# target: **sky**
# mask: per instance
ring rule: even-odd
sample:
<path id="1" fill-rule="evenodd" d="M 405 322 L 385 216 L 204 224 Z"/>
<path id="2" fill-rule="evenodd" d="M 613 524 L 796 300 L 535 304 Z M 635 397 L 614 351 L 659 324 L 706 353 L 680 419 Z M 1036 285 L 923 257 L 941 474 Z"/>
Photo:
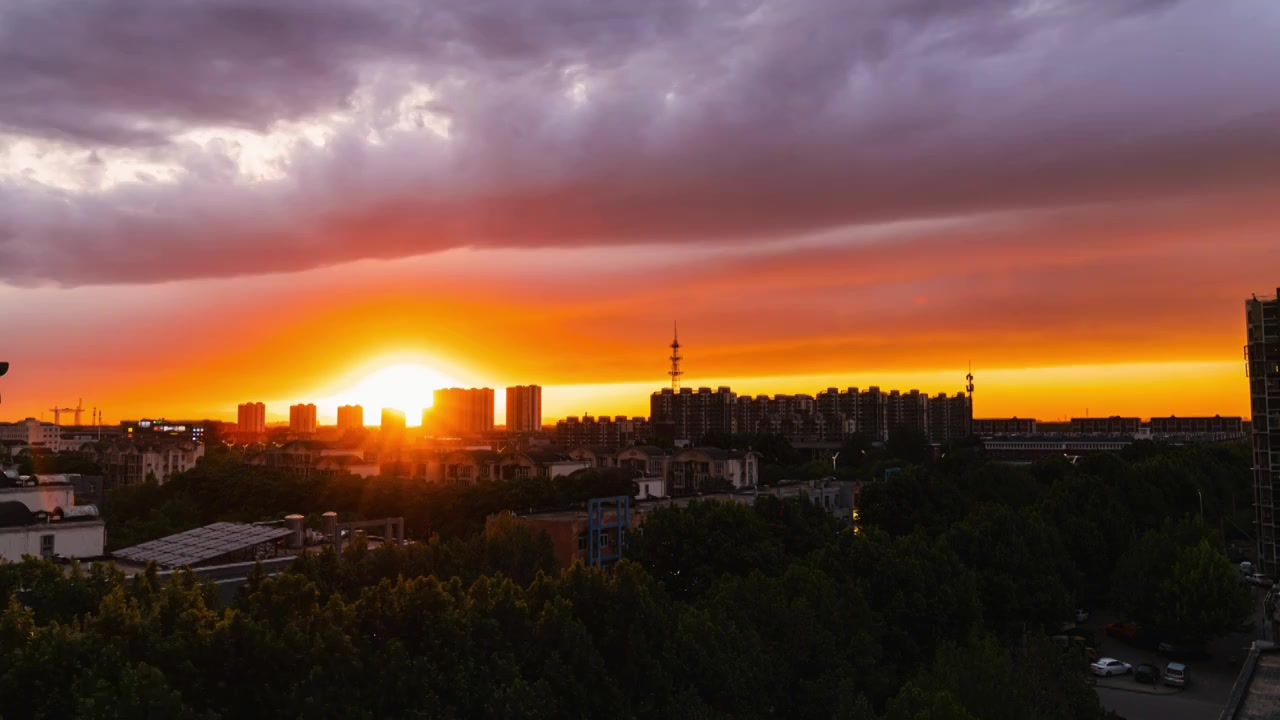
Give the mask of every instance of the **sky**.
<path id="1" fill-rule="evenodd" d="M 0 383 L 0 418 L 40 417 L 57 405 L 103 408 L 106 419 L 234 417 L 238 402 L 266 401 L 269 419 L 286 419 L 289 402 L 317 401 L 321 421 L 388 367 L 416 366 L 418 379 L 377 389 L 409 407 L 429 403 L 430 385 L 543 384 L 545 416 L 647 414 L 649 392 L 664 386 L 673 322 L 679 321 L 687 386 L 724 386 L 750 394 L 871 386 L 957 393 L 972 362 L 977 417 L 1247 413 L 1243 300 L 1280 287 L 1280 3 L 1267 0 L 547 0 L 10 0 L 0 5 L 0 357 L 14 367 Z"/>

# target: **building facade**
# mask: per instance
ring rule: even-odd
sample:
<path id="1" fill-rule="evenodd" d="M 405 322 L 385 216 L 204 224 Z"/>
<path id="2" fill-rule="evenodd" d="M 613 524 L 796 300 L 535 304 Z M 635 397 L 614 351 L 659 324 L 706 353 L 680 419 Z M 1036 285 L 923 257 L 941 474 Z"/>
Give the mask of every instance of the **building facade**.
<path id="1" fill-rule="evenodd" d="M 490 388 L 449 388 L 435 390 L 433 407 L 424 412 L 423 423 L 429 434 L 446 437 L 491 432 L 494 428 L 494 391 Z"/>
<path id="2" fill-rule="evenodd" d="M 345 405 L 337 408 L 337 427 L 340 432 L 363 429 L 364 427 L 364 411 L 362 406 L 358 405 Z"/>
<path id="3" fill-rule="evenodd" d="M 289 428 L 291 433 L 298 434 L 314 434 L 317 429 L 317 410 L 315 404 L 298 404 L 290 407 L 290 421 Z"/>
<path id="4" fill-rule="evenodd" d="M 1275 296 L 1250 298 L 1246 303 L 1247 344 L 1245 348 L 1251 403 L 1251 427 L 1254 477 L 1255 525 L 1259 558 L 1263 572 L 1273 577 L 1280 568 L 1280 558 L 1277 554 L 1276 537 L 1277 504 L 1274 490 L 1280 483 L 1280 288 Z"/>
<path id="5" fill-rule="evenodd" d="M 152 478 L 159 484 L 165 484 L 174 474 L 194 468 L 199 458 L 204 456 L 205 446 L 201 443 L 187 441 L 114 439 L 102 441 L 93 447 L 93 452 L 102 470 L 104 484 L 107 489 L 143 483 Z"/>
<path id="6" fill-rule="evenodd" d="M 25 420 L 13 423 L 0 423 L 0 441 L 9 441 L 26 445 L 35 448 L 42 448 L 55 452 L 62 452 L 62 428 L 57 425 L 40 421 L 33 418 L 26 418 Z"/>
<path id="7" fill-rule="evenodd" d="M 555 434 L 556 441 L 561 447 L 597 446 L 624 447 L 651 437 L 650 423 L 644 418 L 628 418 L 624 416 L 598 418 L 587 416 L 583 418 L 571 417 L 557 422 Z"/>
<path id="8" fill-rule="evenodd" d="M 1142 423 L 1140 418 L 1132 417 L 1111 416 L 1103 418 L 1070 418 L 1070 432 L 1081 434 L 1097 434 L 1136 435 L 1140 430 Z"/>
<path id="9" fill-rule="evenodd" d="M 1037 432 L 1037 421 L 1033 419 L 1022 419 L 1015 416 L 1011 418 L 989 418 L 973 420 L 973 434 L 981 436 L 1006 435 L 1034 434 Z"/>
<path id="10" fill-rule="evenodd" d="M 542 388 L 537 385 L 506 387 L 506 431 L 511 432 L 539 432 L 542 428 Z"/>
<path id="11" fill-rule="evenodd" d="M 1193 435 L 1214 434 L 1237 435 L 1244 433 L 1244 425 L 1242 417 L 1224 417 L 1220 416 L 1206 417 L 1181 417 L 1171 416 L 1167 418 L 1152 417 L 1150 421 L 1150 430 L 1153 435 Z"/>
<path id="12" fill-rule="evenodd" d="M 245 434 L 264 434 L 266 430 L 265 404 L 260 402 L 243 403 L 238 406 L 237 425 L 238 432 Z"/>
<path id="13" fill-rule="evenodd" d="M 667 387 L 651 395 L 650 420 L 656 434 L 683 444 L 696 443 L 705 435 L 712 432 L 730 433 L 734 431 L 734 412 L 737 396 L 726 386 L 713 390 L 707 387 L 698 388 L 696 392 L 689 388 L 682 388 L 677 391 Z"/>

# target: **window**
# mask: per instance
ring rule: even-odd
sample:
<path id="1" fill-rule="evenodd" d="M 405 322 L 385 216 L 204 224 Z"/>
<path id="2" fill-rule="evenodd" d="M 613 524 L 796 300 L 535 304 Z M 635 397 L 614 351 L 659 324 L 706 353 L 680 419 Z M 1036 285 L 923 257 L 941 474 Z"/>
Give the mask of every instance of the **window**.
<path id="1" fill-rule="evenodd" d="M 579 551 L 585 551 L 587 548 L 587 533 L 583 532 L 578 535 L 578 547 Z"/>
<path id="2" fill-rule="evenodd" d="M 602 533 L 599 537 L 599 547 L 606 547 L 609 543 L 609 538 L 607 534 Z"/>
<path id="3" fill-rule="evenodd" d="M 88 493 L 92 494 L 96 492 L 96 483 L 89 483 L 88 486 Z"/>
<path id="4" fill-rule="evenodd" d="M 55 534 L 46 534 L 41 536 L 40 540 L 41 544 L 41 557 L 52 557 L 55 552 Z"/>

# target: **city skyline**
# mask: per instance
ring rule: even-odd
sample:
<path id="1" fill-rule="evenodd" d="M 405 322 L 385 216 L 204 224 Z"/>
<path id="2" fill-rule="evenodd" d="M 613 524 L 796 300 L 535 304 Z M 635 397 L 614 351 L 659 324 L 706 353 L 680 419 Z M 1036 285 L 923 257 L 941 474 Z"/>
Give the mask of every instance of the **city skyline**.
<path id="1" fill-rule="evenodd" d="M 974 418 L 1022 417 L 1054 422 L 1075 417 L 1135 416 L 1144 418 L 1178 416 L 1247 416 L 1249 407 L 1247 387 L 1238 402 L 1229 394 L 1219 396 L 1214 385 L 1195 387 L 1194 378 L 1241 372 L 1242 362 L 1149 364 L 1117 368 L 1113 365 L 978 370 L 978 389 L 974 396 Z M 962 391 L 965 381 L 960 371 L 862 373 L 854 380 L 829 376 L 788 376 L 700 380 L 696 376 L 682 382 L 685 388 L 730 386 L 739 396 L 786 394 L 814 395 L 829 388 L 870 387 L 907 392 L 915 389 L 929 395 Z M 544 425 L 553 424 L 556 419 L 574 416 L 640 416 L 649 413 L 649 394 L 671 385 L 663 381 L 570 386 L 540 386 L 546 397 L 543 413 Z M 265 405 L 265 425 L 289 425 L 292 405 L 314 405 L 318 425 L 337 426 L 340 406 L 362 406 L 369 427 L 383 408 L 404 412 L 408 427 L 420 427 L 423 413 L 432 407 L 434 392 L 460 385 L 450 379 L 439 387 L 422 386 L 420 401 L 394 403 L 362 402 L 356 394 L 363 383 L 357 382 L 350 389 L 326 396 L 303 396 L 255 401 Z M 117 414 L 107 408 L 102 421 L 107 424 L 149 417 L 177 417 L 235 421 L 242 401 L 204 406 L 216 409 L 186 411 L 175 405 L 149 403 L 150 411 Z M 385 367 L 394 376 L 438 377 L 428 368 L 399 363 Z M 24 414 L 7 400 L 0 422 L 30 417 L 50 421 L 44 410 Z M 1051 399 L 1052 413 L 1035 412 L 1043 403 L 1029 402 L 1021 396 L 1030 387 Z M 506 417 L 506 393 L 496 393 L 494 400 L 494 418 Z M 1182 392 L 1172 397 L 1155 393 L 1166 383 L 1183 383 Z M 16 395 L 17 381 L 10 381 L 10 396 Z M 1081 396 L 1082 388 L 1092 392 Z"/>

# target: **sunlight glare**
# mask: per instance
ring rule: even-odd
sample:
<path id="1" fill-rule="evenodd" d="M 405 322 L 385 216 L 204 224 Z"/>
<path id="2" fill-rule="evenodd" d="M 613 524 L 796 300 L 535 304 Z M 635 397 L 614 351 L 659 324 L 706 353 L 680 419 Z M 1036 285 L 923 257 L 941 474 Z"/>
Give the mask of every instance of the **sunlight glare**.
<path id="1" fill-rule="evenodd" d="M 365 424 L 369 426 L 379 425 L 382 408 L 393 408 L 404 411 L 408 426 L 420 426 L 422 411 L 433 406 L 433 390 L 457 386 L 457 380 L 439 371 L 418 364 L 400 364 L 383 368 L 366 376 L 347 389 L 323 400 L 324 412 L 336 414 L 336 407 L 343 405 L 361 405 L 364 409 Z"/>

